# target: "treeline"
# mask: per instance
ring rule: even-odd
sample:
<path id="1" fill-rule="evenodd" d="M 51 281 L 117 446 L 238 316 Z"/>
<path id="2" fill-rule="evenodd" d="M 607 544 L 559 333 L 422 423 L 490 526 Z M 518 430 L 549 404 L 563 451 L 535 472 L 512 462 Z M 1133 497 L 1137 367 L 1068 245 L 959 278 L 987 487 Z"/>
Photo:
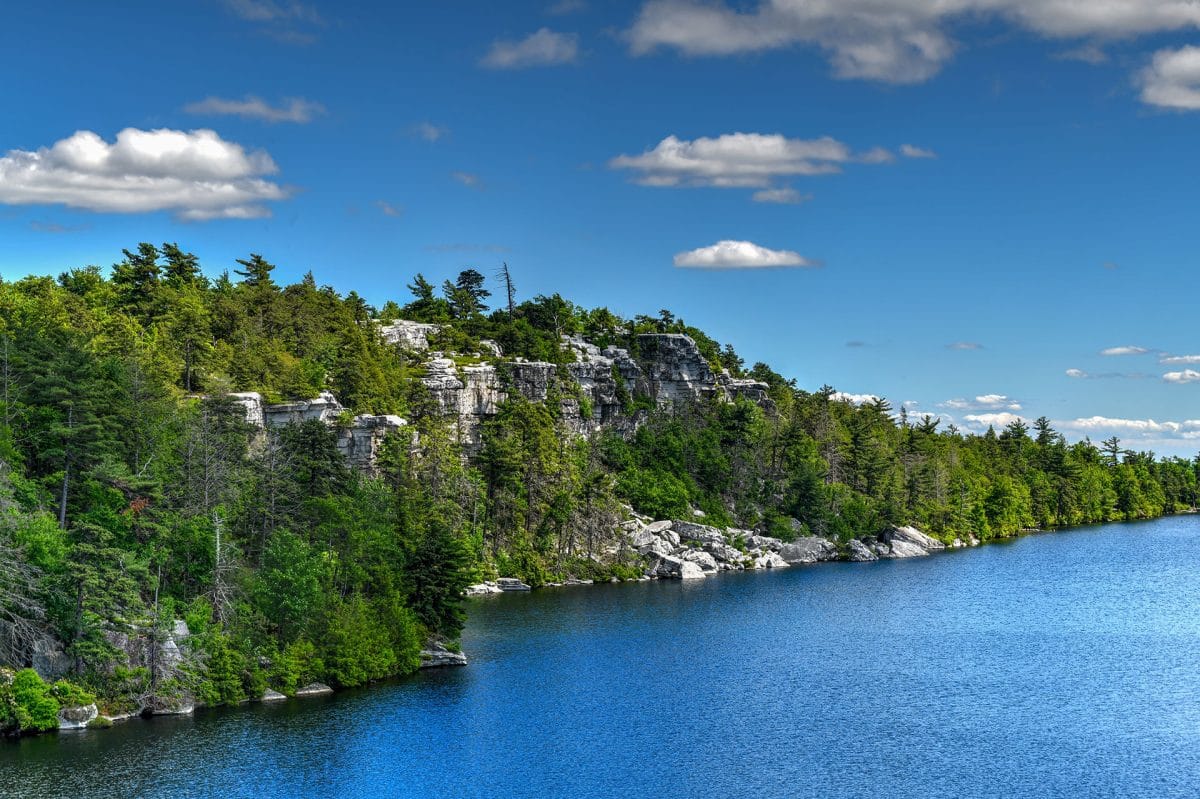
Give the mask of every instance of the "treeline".
<path id="1" fill-rule="evenodd" d="M 354 292 L 344 296 L 307 275 L 298 284 L 278 285 L 270 262 L 255 254 L 210 279 L 195 257 L 173 244 L 141 245 L 108 271 L 94 267 L 0 283 L 0 665 L 54 664 L 80 687 L 22 688 L 30 697 L 91 691 L 108 711 L 174 703 L 187 694 L 209 704 L 236 702 L 270 688 L 288 693 L 314 679 L 346 687 L 415 669 L 419 647 L 431 637 L 454 643 L 464 622 L 461 588 L 483 576 L 515 575 L 536 585 L 560 577 L 633 577 L 639 566 L 614 536 L 628 506 L 660 519 L 702 512 L 710 523 L 760 529 L 782 538 L 811 533 L 842 540 L 909 522 L 945 539 L 1006 536 L 1027 528 L 1160 515 L 1196 505 L 1198 462 L 1123 451 L 1118 441 L 1069 444 L 1044 420 L 975 436 L 896 414 L 884 401 L 852 406 L 827 387 L 808 393 L 760 363 L 747 370 L 737 354 L 666 311 L 627 320 L 605 309 L 583 309 L 556 295 L 519 302 L 507 267 L 493 282 L 470 268 L 438 288 L 418 274 L 408 287 L 409 299 L 373 308 Z M 769 408 L 742 399 L 661 409 L 626 390 L 626 413 L 640 420 L 635 434 L 574 438 L 563 428 L 561 395 L 577 391 L 564 372 L 545 404 L 510 398 L 482 428 L 482 449 L 467 461 L 450 419 L 441 415 L 420 380 L 421 359 L 382 342 L 374 327 L 395 318 L 438 323 L 434 347 L 473 359 L 495 358 L 482 341 L 497 341 L 506 355 L 564 364 L 573 358 L 563 335 L 636 350 L 639 332 L 690 334 L 712 367 L 769 383 Z M 259 432 L 226 393 L 258 390 L 270 401 L 311 397 L 329 389 L 352 411 L 400 414 L 411 426 L 388 441 L 376 476 L 350 472 L 335 450 L 336 430 L 316 422 Z M 22 728 L 11 687 L 0 687 L 0 728 Z M 192 634 L 183 657 L 167 656 L 175 619 L 185 619 Z"/>

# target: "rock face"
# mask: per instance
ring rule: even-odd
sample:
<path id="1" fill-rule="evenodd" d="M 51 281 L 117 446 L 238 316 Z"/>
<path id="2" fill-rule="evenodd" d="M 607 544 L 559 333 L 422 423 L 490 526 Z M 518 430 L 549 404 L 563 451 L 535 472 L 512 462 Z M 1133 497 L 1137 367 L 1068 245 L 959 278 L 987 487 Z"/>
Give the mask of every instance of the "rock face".
<path id="1" fill-rule="evenodd" d="M 393 415 L 359 415 L 346 420 L 346 410 L 331 392 L 322 392 L 317 398 L 267 406 L 257 392 L 243 392 L 228 395 L 244 409 L 246 422 L 261 433 L 269 427 L 278 427 L 315 420 L 337 428 L 337 448 L 350 466 L 368 473 L 375 472 L 380 446 L 390 433 L 403 429 L 407 424 L 404 419 Z"/>
<path id="2" fill-rule="evenodd" d="M 98 708 L 94 703 L 85 706 L 62 708 L 58 714 L 58 726 L 60 730 L 83 729 L 98 716 Z"/>
<path id="3" fill-rule="evenodd" d="M 404 320 L 396 320 L 388 324 L 378 326 L 378 330 L 384 341 L 408 350 L 417 351 L 426 351 L 429 347 L 429 337 L 440 331 L 441 325 Z"/>
<path id="4" fill-rule="evenodd" d="M 31 665 L 42 678 L 48 681 L 55 681 L 68 673 L 73 664 L 71 657 L 67 655 L 58 642 L 51 638 L 42 638 L 34 642 Z"/>
<path id="5" fill-rule="evenodd" d="M 503 577 L 496 580 L 496 584 L 500 590 L 505 592 L 526 591 L 530 591 L 532 587 L 515 578 L 505 578 Z"/>
<path id="6" fill-rule="evenodd" d="M 848 559 L 852 562 L 868 562 L 878 560 L 878 556 L 873 552 L 861 541 L 857 539 L 852 539 L 848 545 Z"/>

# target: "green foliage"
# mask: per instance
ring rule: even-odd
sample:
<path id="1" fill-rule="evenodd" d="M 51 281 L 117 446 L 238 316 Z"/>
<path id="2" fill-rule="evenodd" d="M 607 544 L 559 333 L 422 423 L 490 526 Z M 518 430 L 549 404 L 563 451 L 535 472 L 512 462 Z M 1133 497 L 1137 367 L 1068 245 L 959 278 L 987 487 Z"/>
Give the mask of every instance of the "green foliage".
<path id="1" fill-rule="evenodd" d="M 58 725 L 57 715 L 61 706 L 51 687 L 47 685 L 33 669 L 21 669 L 5 685 L 0 674 L 0 731 L 17 734 L 39 732 L 57 729 Z"/>
<path id="2" fill-rule="evenodd" d="M 425 637 L 457 638 L 464 622 L 462 588 L 483 576 L 516 576 L 535 586 L 567 578 L 628 579 L 640 574 L 640 562 L 611 562 L 612 533 L 626 513 L 623 504 L 658 518 L 692 518 L 791 538 L 799 531 L 842 540 L 876 533 L 889 524 L 912 523 L 943 539 L 1016 535 L 1023 529 L 1152 516 L 1196 507 L 1200 462 L 1129 452 L 1117 439 L 1068 445 L 1045 418 L 976 436 L 894 412 L 884 401 L 850 404 L 829 387 L 808 393 L 760 362 L 747 371 L 739 354 L 667 311 L 625 320 L 605 308 L 585 309 L 554 293 L 517 302 L 509 276 L 500 286 L 501 308 L 489 312 L 490 287 L 482 272 L 470 268 L 441 283 L 415 275 L 408 304 L 386 299 L 377 313 L 364 297 L 318 285 L 312 275 L 282 286 L 274 264 L 256 253 L 207 278 L 197 258 L 173 243 L 143 243 L 124 252 L 109 276 L 96 266 L 0 283 L 0 596 L 0 665 L 27 665 L 29 632 L 60 643 L 71 659 L 72 681 L 93 690 L 106 712 L 132 712 L 146 696 L 190 692 L 209 704 L 235 703 L 272 685 L 287 693 L 315 679 L 348 686 L 414 670 Z M 771 403 L 706 401 L 661 407 L 613 368 L 616 402 L 627 414 L 624 430 L 581 439 L 568 429 L 563 411 L 574 399 L 585 417 L 596 409 L 569 376 L 572 335 L 646 356 L 654 343 L 639 333 L 686 334 L 712 369 L 765 382 Z M 435 323 L 431 344 L 459 364 L 496 360 L 483 340 L 499 342 L 505 358 L 553 363 L 544 401 L 532 401 L 514 390 L 481 429 L 468 458 L 459 431 L 421 380 L 420 361 L 375 335 L 376 324 L 397 319 Z M 256 433 L 231 392 L 259 392 L 268 402 L 309 398 L 329 389 L 349 408 L 338 425 L 361 413 L 403 414 L 410 426 L 383 443 L 378 475 L 353 474 L 337 449 L 337 430 L 315 420 Z M 80 701 L 80 688 L 41 686 L 25 674 L 18 703 L 11 684 L 0 685 L 0 727 L 38 729 L 52 703 Z M 129 654 L 164 636 L 179 615 L 192 631 L 185 663 L 132 667 Z"/>

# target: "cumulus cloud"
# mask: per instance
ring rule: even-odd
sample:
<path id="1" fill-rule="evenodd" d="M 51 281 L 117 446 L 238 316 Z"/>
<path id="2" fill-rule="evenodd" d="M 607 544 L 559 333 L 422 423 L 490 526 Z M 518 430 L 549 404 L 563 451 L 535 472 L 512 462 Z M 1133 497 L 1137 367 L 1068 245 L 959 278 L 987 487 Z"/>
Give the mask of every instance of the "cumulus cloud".
<path id="1" fill-rule="evenodd" d="M 945 31 L 959 23 L 987 17 L 999 18 L 1044 37 L 1095 41 L 1200 27 L 1200 4 L 1192 0 L 1107 0 L 1093 3 L 1076 0 L 839 0 L 830 3 L 807 0 L 760 0 L 757 4 L 735 9 L 724 2 L 705 0 L 651 0 L 645 3 L 626 36 L 633 54 L 643 54 L 665 46 L 689 55 L 729 55 L 805 44 L 826 52 L 837 77 L 896 83 L 917 83 L 932 77 L 951 59 L 958 46 Z"/>
<path id="2" fill-rule="evenodd" d="M 754 201 L 795 203 L 809 198 L 792 189 L 777 184 L 780 180 L 802 176 L 828 175 L 840 172 L 849 163 L 880 164 L 895 160 L 895 155 L 881 146 L 856 154 L 849 145 L 828 136 L 812 139 L 790 138 L 778 133 L 771 134 L 737 132 L 714 137 L 702 137 L 689 141 L 670 134 L 653 147 L 637 155 L 621 154 L 609 160 L 609 168 L 630 171 L 636 184 L 655 187 L 703 187 L 757 189 Z"/>
<path id="3" fill-rule="evenodd" d="M 1018 411 L 1022 410 L 1022 405 L 1017 401 L 1003 394 L 988 394 L 977 396 L 972 399 L 956 398 L 940 403 L 939 407 L 951 410 L 997 410 Z"/>
<path id="4" fill-rule="evenodd" d="M 287 98 L 278 106 L 273 106 L 256 96 L 248 95 L 244 99 L 238 100 L 211 97 L 186 105 L 184 109 L 187 113 L 198 115 L 223 116 L 237 116 L 274 123 L 285 122 L 304 124 L 325 113 L 325 107 L 319 103 L 301 98 Z"/>
<path id="5" fill-rule="evenodd" d="M 902 144 L 899 149 L 901 154 L 906 158 L 921 159 L 932 159 L 937 157 L 936 153 L 932 150 L 919 147 L 909 144 Z"/>
<path id="6" fill-rule="evenodd" d="M 544 27 L 520 40 L 499 40 L 493 43 L 491 48 L 481 61 L 481 65 L 493 69 L 518 69 L 541 66 L 557 65 L 575 62 L 579 56 L 578 37 L 575 33 L 558 33 Z"/>
<path id="7" fill-rule="evenodd" d="M 185 220 L 265 217 L 271 214 L 263 202 L 286 199 L 289 191 L 262 176 L 275 174 L 279 168 L 265 151 L 250 151 L 208 129 L 185 131 L 167 129 L 145 130 L 126 128 L 111 144 L 92 131 L 82 131 L 36 151 L 12 150 L 0 158 L 0 203 L 12 205 L 61 205 L 98 212 L 137 213 L 168 210 Z"/>
<path id="8" fill-rule="evenodd" d="M 1176 50 L 1165 49 L 1155 53 L 1151 62 L 1140 74 L 1141 98 L 1145 103 L 1164 108 L 1188 111 L 1200 110 L 1200 46 L 1187 46 Z"/>
<path id="9" fill-rule="evenodd" d="M 1070 368 L 1065 371 L 1066 376 L 1077 379 L 1084 379 L 1090 376 L 1085 370 L 1074 368 Z"/>
<path id="10" fill-rule="evenodd" d="M 989 427 L 1003 428 L 1015 421 L 1026 421 L 1023 417 L 1007 411 L 976 414 L 968 414 L 963 417 L 964 422 L 972 429 L 985 430 Z"/>
<path id="11" fill-rule="evenodd" d="M 1118 346 L 1104 349 L 1099 353 L 1103 356 L 1116 356 L 1139 355 L 1146 354 L 1151 351 L 1146 348 L 1138 346 Z"/>
<path id="12" fill-rule="evenodd" d="M 778 188 L 763 189 L 753 193 L 752 198 L 753 202 L 779 204 L 799 204 L 811 200 L 813 195 L 802 194 L 794 188 L 784 187 Z"/>
<path id="13" fill-rule="evenodd" d="M 1174 371 L 1168 372 L 1163 375 L 1163 380 L 1169 383 L 1178 384 L 1186 384 L 1200 381 L 1200 371 L 1192 369 L 1186 369 L 1181 371 Z"/>
<path id="14" fill-rule="evenodd" d="M 858 406 L 874 403 L 880 400 L 879 396 L 872 394 L 859 394 L 842 392 L 838 391 L 831 395 L 831 399 L 837 401 L 846 402 Z"/>
<path id="15" fill-rule="evenodd" d="M 674 266 L 684 268 L 717 269 L 740 269 L 798 267 L 813 267 L 819 264 L 802 257 L 799 253 L 788 250 L 772 250 L 747 241 L 722 240 L 713 245 L 679 253 L 674 256 Z"/>

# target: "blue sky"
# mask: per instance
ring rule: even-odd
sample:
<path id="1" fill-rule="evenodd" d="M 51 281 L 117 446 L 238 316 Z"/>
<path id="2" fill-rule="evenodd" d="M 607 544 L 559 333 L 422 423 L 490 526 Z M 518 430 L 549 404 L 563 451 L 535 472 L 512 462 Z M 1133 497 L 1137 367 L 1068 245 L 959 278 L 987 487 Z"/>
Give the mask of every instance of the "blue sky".
<path id="1" fill-rule="evenodd" d="M 1192 456 L 1200 447 L 1200 338 L 1194 317 L 1200 244 L 1195 198 L 1200 128 L 1200 5 L 1182 0 L 871 0 L 742 2 L 581 2 L 386 4 L 232 0 L 172 3 L 11 5 L 0 28 L 4 113 L 0 118 L 0 273 L 6 278 L 111 262 L 139 241 L 177 241 L 217 274 L 251 251 L 264 253 L 286 281 L 311 269 L 320 281 L 378 302 L 403 296 L 415 271 L 439 281 L 470 265 L 486 273 L 507 260 L 523 296 L 552 292 L 629 315 L 667 309 L 813 390 L 825 382 L 849 394 L 877 394 L 975 430 L 1011 417 L 1049 416 L 1070 438 L 1120 436 L 1131 447 Z"/>

